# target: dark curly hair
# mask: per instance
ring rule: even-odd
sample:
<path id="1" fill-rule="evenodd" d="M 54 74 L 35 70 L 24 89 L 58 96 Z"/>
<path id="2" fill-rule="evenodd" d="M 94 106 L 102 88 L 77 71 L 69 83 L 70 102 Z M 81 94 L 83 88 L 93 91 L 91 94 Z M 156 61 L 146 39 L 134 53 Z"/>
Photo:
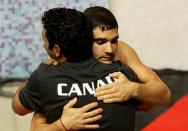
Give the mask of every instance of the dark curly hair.
<path id="1" fill-rule="evenodd" d="M 92 24 L 92 26 L 93 28 L 98 27 L 103 31 L 108 30 L 115 28 L 118 28 L 118 24 L 116 19 L 114 15 L 113 15 L 111 11 L 104 7 L 97 6 L 93 6 L 93 7 L 86 8 L 83 12 L 85 16 L 89 19 Z"/>
<path id="2" fill-rule="evenodd" d="M 93 35 L 91 25 L 83 13 L 74 9 L 62 8 L 54 8 L 52 9 L 48 9 L 50 10 L 44 12 L 42 19 L 43 26 L 46 31 L 46 38 L 48 39 L 49 45 L 49 49 L 52 49 L 55 44 L 58 44 L 61 50 L 61 53 L 66 57 L 67 61 L 72 62 L 78 62 L 83 61 L 92 56 L 92 51 Z"/>

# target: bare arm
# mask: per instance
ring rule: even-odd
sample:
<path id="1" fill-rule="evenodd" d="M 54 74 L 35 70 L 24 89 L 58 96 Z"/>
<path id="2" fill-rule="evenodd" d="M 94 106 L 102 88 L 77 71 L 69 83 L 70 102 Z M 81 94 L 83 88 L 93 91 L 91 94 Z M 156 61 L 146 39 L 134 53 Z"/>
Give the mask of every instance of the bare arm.
<path id="1" fill-rule="evenodd" d="M 157 105 L 164 104 L 170 101 L 171 97 L 171 94 L 169 89 L 165 83 L 161 80 L 157 74 L 141 62 L 141 61 L 136 53 L 133 48 L 132 48 L 127 44 L 123 42 L 119 42 L 117 55 L 118 57 L 121 61 L 122 62 L 126 64 L 135 72 L 142 84 L 137 85 L 141 87 L 141 90 L 135 98 L 145 103 L 147 103 L 153 105 Z"/>
<path id="2" fill-rule="evenodd" d="M 117 73 L 117 72 L 111 74 L 111 77 L 113 77 L 117 79 L 117 81 L 113 83 L 109 84 L 108 84 L 97 89 L 96 90 L 95 96 L 96 96 L 98 100 L 102 100 L 106 103 L 123 102 L 129 100 L 130 98 L 134 98 L 143 103 L 136 108 L 139 110 L 146 111 L 150 110 L 153 106 L 164 104 L 170 101 L 171 97 L 171 95 L 170 91 L 167 86 L 158 76 L 158 75 L 149 68 L 142 63 L 136 53 L 128 44 L 121 42 L 119 42 L 117 55 L 120 60 L 125 64 L 126 64 L 134 71 L 141 83 L 138 83 L 130 81 L 121 73 Z"/>
<path id="3" fill-rule="evenodd" d="M 95 129 L 99 128 L 99 125 L 97 124 L 92 123 L 95 122 L 102 118 L 102 116 L 101 114 L 103 110 L 100 108 L 95 108 L 99 105 L 95 102 L 91 103 L 80 108 L 73 108 L 77 101 L 77 98 L 74 98 L 74 99 L 68 102 L 64 107 L 63 112 L 61 118 L 54 122 L 55 123 L 47 124 L 45 116 L 39 113 L 35 113 L 32 120 L 31 127 L 31 131 L 63 131 L 70 130 L 68 131 L 87 129 Z M 63 122 L 64 126 L 64 127 L 62 126 L 61 121 Z"/>
<path id="4" fill-rule="evenodd" d="M 19 93 L 22 88 L 24 88 L 25 85 L 27 81 L 22 85 L 20 86 L 15 95 L 12 101 L 12 108 L 15 113 L 19 115 L 25 115 L 31 112 L 32 112 L 32 111 L 25 108 L 21 103 L 19 97 Z"/>
<path id="5" fill-rule="evenodd" d="M 39 113 L 34 113 L 31 124 L 31 128 L 30 131 L 53 131 L 51 130 L 60 131 L 66 131 L 62 126 L 59 120 L 51 124 L 47 124 L 46 119 L 46 118 L 43 114 Z"/>

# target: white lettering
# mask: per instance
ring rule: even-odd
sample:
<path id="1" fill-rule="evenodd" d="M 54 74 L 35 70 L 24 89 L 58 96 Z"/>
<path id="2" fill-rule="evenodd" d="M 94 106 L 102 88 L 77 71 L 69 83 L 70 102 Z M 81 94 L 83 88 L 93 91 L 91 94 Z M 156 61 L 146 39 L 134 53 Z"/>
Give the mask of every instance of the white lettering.
<path id="1" fill-rule="evenodd" d="M 106 84 L 100 79 L 98 80 L 97 81 L 97 88 L 101 86 L 104 86 Z"/>
<path id="2" fill-rule="evenodd" d="M 75 93 L 79 96 L 83 95 L 82 94 L 80 89 L 78 85 L 79 84 L 72 84 L 71 90 L 70 91 L 68 95 L 70 96 L 72 93 Z"/>
<path id="3" fill-rule="evenodd" d="M 88 83 L 83 83 L 83 95 L 86 95 L 86 88 L 87 90 L 90 94 L 94 94 L 94 87 L 92 83 L 93 90 Z"/>
<path id="4" fill-rule="evenodd" d="M 95 93 L 95 89 L 102 86 L 106 85 L 106 83 L 101 79 L 100 79 L 96 81 L 92 81 L 89 85 L 89 83 L 83 83 L 81 87 L 78 87 L 80 86 L 76 83 L 69 85 L 66 84 L 68 83 L 59 83 L 57 86 L 57 94 L 60 96 L 70 96 L 74 93 L 76 93 L 78 96 L 87 95 L 87 91 L 89 95 L 90 94 L 94 94 Z M 116 80 L 115 78 L 111 78 L 110 76 L 106 76 L 106 77 L 102 79 L 106 79 L 107 84 L 113 83 L 113 80 L 117 81 Z M 70 91 L 66 93 L 64 90 L 65 90 L 65 86 L 68 89 L 70 89 Z"/>
<path id="5" fill-rule="evenodd" d="M 67 96 L 68 94 L 67 93 L 63 93 L 62 89 L 63 85 L 65 87 L 67 87 L 67 84 L 65 83 L 59 83 L 57 86 L 57 92 L 59 96 Z"/>
<path id="6" fill-rule="evenodd" d="M 111 77 L 109 76 L 104 77 L 106 78 L 108 84 L 111 83 L 112 83 Z"/>

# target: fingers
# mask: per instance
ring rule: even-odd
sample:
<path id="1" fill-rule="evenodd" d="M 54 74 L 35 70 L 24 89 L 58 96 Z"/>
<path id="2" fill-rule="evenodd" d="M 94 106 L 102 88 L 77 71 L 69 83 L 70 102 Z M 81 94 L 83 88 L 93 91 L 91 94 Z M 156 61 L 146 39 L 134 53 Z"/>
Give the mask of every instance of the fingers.
<path id="1" fill-rule="evenodd" d="M 96 90 L 96 92 L 109 89 L 113 87 L 114 87 L 114 83 L 109 83 L 111 84 L 107 84 L 103 86 L 96 88 L 95 92 Z"/>
<path id="2" fill-rule="evenodd" d="M 93 110 L 89 112 L 86 112 L 83 117 L 85 118 L 89 118 L 100 114 L 104 111 L 103 110 L 102 108 L 98 108 L 98 109 Z"/>
<path id="3" fill-rule="evenodd" d="M 99 128 L 99 125 L 97 124 L 94 124 L 90 125 L 85 125 L 84 124 L 83 129 L 95 129 Z"/>
<path id="4" fill-rule="evenodd" d="M 115 80 L 119 82 L 123 81 L 127 81 L 128 80 L 126 76 L 120 72 L 115 72 L 110 74 L 109 75 L 109 76 L 114 78 Z"/>
<path id="5" fill-rule="evenodd" d="M 88 123 L 87 124 L 95 122 L 101 119 L 102 117 L 102 115 L 98 115 L 90 118 L 85 119 L 84 122 L 84 123 Z"/>
<path id="6" fill-rule="evenodd" d="M 104 95 L 111 94 L 117 92 L 117 89 L 112 87 L 108 87 L 106 88 L 97 90 L 94 95 L 96 97 L 98 97 Z"/>
<path id="7" fill-rule="evenodd" d="M 102 117 L 102 115 L 96 115 L 102 113 L 103 110 L 100 108 L 99 109 L 89 112 L 84 116 L 89 118 L 84 119 L 83 124 L 85 124 L 84 127 L 84 129 L 95 129 L 99 128 L 99 125 L 97 124 L 88 124 L 91 123 L 95 122 L 101 119 Z"/>
<path id="8" fill-rule="evenodd" d="M 91 103 L 79 108 L 73 108 L 73 107 L 76 103 L 77 102 L 77 98 L 75 96 L 75 98 L 69 101 L 64 107 L 63 113 L 61 117 L 64 121 L 64 125 L 65 125 L 67 129 L 72 130 L 90 129 L 95 129 L 99 128 L 99 125 L 92 122 L 95 122 L 102 118 L 101 112 L 102 114 L 103 110 L 104 109 L 98 108 L 98 103 L 96 102 Z"/>
<path id="9" fill-rule="evenodd" d="M 64 107 L 65 108 L 71 108 L 76 104 L 77 100 L 77 98 L 75 97 L 67 103 Z"/>
<path id="10" fill-rule="evenodd" d="M 121 98 L 113 97 L 115 98 L 104 99 L 103 102 L 106 103 L 110 103 L 121 102 L 120 99 Z"/>
<path id="11" fill-rule="evenodd" d="M 118 94 L 116 93 L 111 93 L 113 94 L 109 94 L 98 96 L 97 98 L 98 100 L 102 100 L 114 98 L 118 98 Z"/>
<path id="12" fill-rule="evenodd" d="M 120 72 L 112 72 L 114 73 L 110 73 L 109 76 L 117 79 L 121 76 L 124 75 Z"/>
<path id="13" fill-rule="evenodd" d="M 53 59 L 50 59 L 43 62 L 49 65 L 56 64 L 58 62 Z"/>
<path id="14" fill-rule="evenodd" d="M 98 103 L 97 102 L 93 102 L 93 103 L 88 104 L 80 108 L 82 112 L 86 112 L 92 109 L 97 107 L 98 105 Z"/>

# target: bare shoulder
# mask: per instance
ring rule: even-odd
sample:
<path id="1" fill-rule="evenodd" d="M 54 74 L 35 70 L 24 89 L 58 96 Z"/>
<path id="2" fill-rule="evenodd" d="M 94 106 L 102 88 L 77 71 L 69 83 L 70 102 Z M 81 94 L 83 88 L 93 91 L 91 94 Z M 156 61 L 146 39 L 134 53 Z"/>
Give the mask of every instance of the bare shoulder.
<path id="1" fill-rule="evenodd" d="M 118 43 L 118 48 L 117 55 L 121 62 L 128 65 L 136 74 L 141 81 L 144 82 L 145 82 L 152 78 L 156 78 L 157 77 L 155 73 L 141 61 L 135 50 L 128 44 L 124 42 L 120 41 Z"/>
<path id="2" fill-rule="evenodd" d="M 134 49 L 127 43 L 122 41 L 118 41 L 118 47 L 126 49 Z"/>
<path id="3" fill-rule="evenodd" d="M 130 64 L 135 63 L 133 64 L 138 63 L 142 63 L 140 60 L 140 59 L 136 52 L 130 45 L 130 44 L 127 43 L 122 41 L 120 41 L 119 40 L 118 45 L 117 55 L 120 60 L 123 60 L 121 61 L 125 64 Z"/>

